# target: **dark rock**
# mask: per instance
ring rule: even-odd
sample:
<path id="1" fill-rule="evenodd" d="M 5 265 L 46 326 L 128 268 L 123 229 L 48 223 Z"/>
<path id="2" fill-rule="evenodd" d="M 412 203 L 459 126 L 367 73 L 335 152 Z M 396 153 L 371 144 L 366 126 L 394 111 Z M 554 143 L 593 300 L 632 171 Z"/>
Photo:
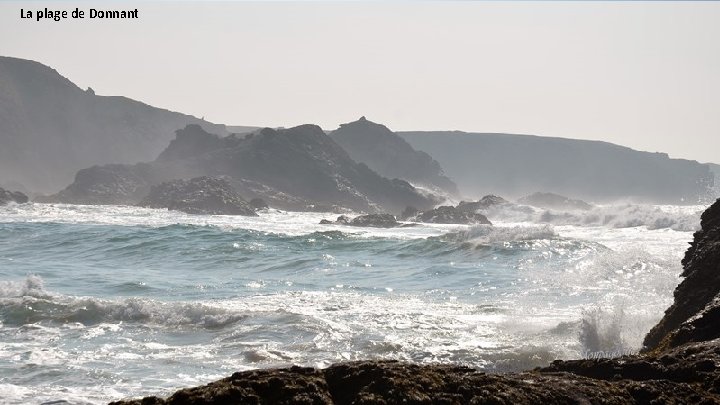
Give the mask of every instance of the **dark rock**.
<path id="1" fill-rule="evenodd" d="M 701 229 L 694 234 L 693 240 L 682 261 L 684 270 L 681 276 L 685 278 L 674 291 L 674 302 L 659 323 L 646 336 L 644 343 L 646 350 L 655 350 L 678 346 L 687 342 L 704 341 L 720 337 L 720 200 L 718 200 L 701 215 Z"/>
<path id="2" fill-rule="evenodd" d="M 177 137 L 155 162 L 131 166 L 125 165 L 98 166 L 79 172 L 75 183 L 51 198 L 60 202 L 95 204 L 100 203 L 129 203 L 139 201 L 149 191 L 149 187 L 166 181 L 205 176 L 227 175 L 235 188 L 247 198 L 261 198 L 274 207 L 292 210 L 317 210 L 338 212 L 347 209 L 367 212 L 398 211 L 409 204 L 424 208 L 432 207 L 437 200 L 420 193 L 406 181 L 381 177 L 365 165 L 354 162 L 344 150 L 315 125 L 305 125 L 289 129 L 277 130 L 266 128 L 249 137 L 220 137 L 207 133 L 198 126 L 191 125 L 177 132 Z"/>
<path id="3" fill-rule="evenodd" d="M 175 180 L 151 187 L 150 194 L 137 205 L 150 208 L 166 208 L 172 210 L 176 210 L 192 214 L 217 215 L 233 215 L 256 216 L 255 209 L 242 198 L 232 187 L 226 178 L 200 177 L 187 180 Z"/>
<path id="4" fill-rule="evenodd" d="M 340 125 L 341 127 L 328 135 L 343 148 L 350 156 L 354 160 L 365 164 L 380 175 L 390 178 L 398 178 L 433 189 L 438 189 L 452 196 L 458 195 L 457 186 L 449 178 L 445 176 L 441 167 L 431 156 L 424 152 L 416 150 L 402 138 L 384 126 L 370 121 L 362 117 L 357 121 Z"/>
<path id="5" fill-rule="evenodd" d="M 400 219 L 404 221 L 407 220 L 411 219 L 417 216 L 420 212 L 417 208 L 409 206 L 404 209 L 400 215 Z"/>
<path id="6" fill-rule="evenodd" d="M 589 210 L 593 208 L 592 205 L 580 200 L 576 200 L 556 194 L 537 192 L 536 193 L 529 195 L 518 200 L 519 204 L 529 205 L 540 208 L 558 210 Z"/>
<path id="7" fill-rule="evenodd" d="M 464 211 L 452 206 L 442 206 L 432 210 L 426 211 L 415 216 L 414 220 L 418 222 L 445 224 L 492 224 L 484 215 L 470 211 Z"/>
<path id="8" fill-rule="evenodd" d="M 388 228 L 401 226 L 401 225 L 392 214 L 368 214 L 358 216 L 352 219 L 344 215 L 339 216 L 335 222 L 323 219 L 319 222 L 321 224 L 345 225 L 363 227 L 369 227 Z"/>
<path id="9" fill-rule="evenodd" d="M 486 195 L 479 200 L 474 202 L 470 201 L 462 201 L 458 204 L 457 209 L 464 212 L 475 212 L 479 210 L 484 210 L 497 205 L 509 204 L 509 202 L 503 198 L 495 195 Z"/>
<path id="10" fill-rule="evenodd" d="M 252 198 L 249 203 L 254 209 L 258 210 L 265 209 L 269 208 L 268 204 L 261 198 Z"/>
<path id="11" fill-rule="evenodd" d="M 36 199 L 40 202 L 52 202 L 76 204 L 101 205 L 105 204 L 132 205 L 136 204 L 144 198 L 150 190 L 151 166 L 147 164 L 129 165 L 116 165 L 95 166 L 78 171 L 72 184 L 60 192 L 54 195 Z"/>
<path id="12" fill-rule="evenodd" d="M 29 199 L 24 193 L 18 192 L 13 192 L 0 188 L 0 205 L 4 205 L 12 202 L 19 204 L 28 203 Z"/>

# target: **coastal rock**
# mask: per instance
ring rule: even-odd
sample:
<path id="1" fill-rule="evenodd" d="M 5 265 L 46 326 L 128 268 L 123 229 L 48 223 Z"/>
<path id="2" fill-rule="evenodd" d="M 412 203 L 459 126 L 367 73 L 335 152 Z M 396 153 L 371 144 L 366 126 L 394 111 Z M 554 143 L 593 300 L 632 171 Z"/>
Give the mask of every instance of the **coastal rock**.
<path id="1" fill-rule="evenodd" d="M 265 209 L 269 208 L 268 204 L 261 198 L 254 198 L 249 201 L 250 206 L 257 210 Z"/>
<path id="2" fill-rule="evenodd" d="M 5 205 L 12 202 L 19 204 L 28 203 L 29 199 L 24 193 L 18 192 L 13 192 L 0 188 L 0 205 Z"/>
<path id="3" fill-rule="evenodd" d="M 417 185 L 426 187 L 432 190 L 438 190 L 445 194 L 452 196 L 457 196 L 459 192 L 454 182 L 445 176 L 439 163 L 426 153 L 415 149 L 402 138 L 383 125 L 369 121 L 363 116 L 359 120 L 341 125 L 338 129 L 328 135 L 345 150 L 353 160 L 363 163 L 379 174 L 386 177 L 403 179 Z"/>
<path id="4" fill-rule="evenodd" d="M 214 215 L 232 215 L 257 216 L 255 209 L 234 190 L 227 179 L 210 177 L 200 177 L 187 180 L 178 180 L 162 183 L 151 188 L 149 195 L 137 205 L 150 208 L 165 208 L 193 214 Z"/>
<path id="5" fill-rule="evenodd" d="M 568 210 L 581 210 L 585 211 L 593 208 L 592 205 L 580 200 L 571 199 L 567 197 L 552 193 L 537 192 L 519 199 L 518 203 L 545 209 L 559 210 L 563 211 Z"/>
<path id="6" fill-rule="evenodd" d="M 466 212 L 475 212 L 479 210 L 484 210 L 497 205 L 509 204 L 509 202 L 503 198 L 499 196 L 493 195 L 487 195 L 476 201 L 462 201 L 458 204 L 456 208 L 461 211 Z"/>
<path id="7" fill-rule="evenodd" d="M 436 198 L 422 194 L 406 181 L 382 177 L 363 164 L 354 162 L 343 149 L 315 125 L 304 125 L 288 129 L 265 129 L 242 137 L 233 135 L 223 138 L 205 132 L 200 126 L 190 125 L 177 132 L 176 138 L 154 162 L 132 165 L 118 165 L 96 166 L 79 172 L 75 182 L 50 199 L 60 202 L 92 204 L 123 204 L 139 202 L 149 191 L 150 186 L 172 180 L 208 176 L 227 176 L 235 189 L 247 198 L 261 198 L 275 208 L 300 211 L 340 211 L 344 209 L 367 212 L 398 211 L 409 204 L 428 209 L 437 203 Z"/>
<path id="8" fill-rule="evenodd" d="M 447 206 L 441 206 L 434 209 L 420 213 L 413 218 L 414 221 L 427 223 L 448 224 L 492 224 L 484 215 L 472 211 L 462 210 L 457 207 Z"/>
<path id="9" fill-rule="evenodd" d="M 63 190 L 52 196 L 37 198 L 39 202 L 97 205 L 113 204 L 118 205 L 135 205 L 149 192 L 151 183 L 150 179 L 152 168 L 147 164 L 129 165 L 111 164 L 113 165 L 94 166 L 77 172 L 74 182 Z"/>
<path id="10" fill-rule="evenodd" d="M 395 227 L 402 226 L 392 214 L 368 214 L 358 216 L 352 219 L 344 215 L 339 216 L 335 222 L 324 219 L 320 221 L 320 224 L 347 225 L 351 226 L 364 227 L 390 228 Z"/>
<path id="11" fill-rule="evenodd" d="M 660 322 L 649 332 L 644 341 L 644 345 L 647 350 L 656 350 L 675 347 L 684 343 L 710 340 L 720 337 L 720 200 L 718 200 L 701 215 L 701 229 L 694 234 L 693 239 L 682 261 L 684 270 L 681 276 L 685 278 L 674 291 L 674 302 Z"/>

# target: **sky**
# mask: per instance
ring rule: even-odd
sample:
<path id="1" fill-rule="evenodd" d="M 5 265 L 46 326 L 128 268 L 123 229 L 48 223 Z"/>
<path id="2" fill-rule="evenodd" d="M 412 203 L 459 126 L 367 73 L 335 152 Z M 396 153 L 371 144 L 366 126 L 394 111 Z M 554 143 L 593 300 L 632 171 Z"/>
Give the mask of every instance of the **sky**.
<path id="1" fill-rule="evenodd" d="M 86 1 L 69 2 L 0 1 L 0 55 L 32 59 L 50 66 L 83 88 L 90 86 L 100 95 L 123 95 L 152 105 L 231 125 L 290 126 L 313 122 L 328 130 L 363 116 L 397 130 L 454 130 L 517 133 L 608 141 L 641 150 L 667 153 L 671 156 L 720 164 L 720 2 L 500 2 L 466 1 L 221 2 L 165 1 L 158 2 Z M 139 20 L 85 20 L 40 21 L 20 18 L 20 9 L 138 9 Z"/>

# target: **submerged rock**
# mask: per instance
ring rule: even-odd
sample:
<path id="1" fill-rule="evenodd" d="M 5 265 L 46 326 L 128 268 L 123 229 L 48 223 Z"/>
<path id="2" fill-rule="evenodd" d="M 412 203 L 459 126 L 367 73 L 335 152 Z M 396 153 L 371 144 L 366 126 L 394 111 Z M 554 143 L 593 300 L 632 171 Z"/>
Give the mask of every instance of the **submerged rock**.
<path id="1" fill-rule="evenodd" d="M 255 209 L 234 190 L 227 179 L 210 177 L 200 177 L 187 180 L 175 180 L 151 187 L 150 194 L 137 205 L 150 208 L 165 208 L 184 212 L 192 214 L 257 216 Z"/>
<path id="2" fill-rule="evenodd" d="M 403 224 L 399 223 L 393 215 L 389 214 L 370 214 L 366 215 L 361 215 L 351 219 L 344 215 L 338 217 L 335 222 L 323 219 L 319 222 L 321 224 L 345 225 L 363 227 L 368 227 L 389 228 L 403 226 Z"/>
<path id="3" fill-rule="evenodd" d="M 518 203 L 526 205 L 529 205 L 540 208 L 558 210 L 589 210 L 593 208 L 592 205 L 580 200 L 571 199 L 567 197 L 552 193 L 537 192 L 519 199 Z"/>
<path id="4" fill-rule="evenodd" d="M 13 202 L 19 204 L 27 203 L 30 199 L 24 193 L 18 192 L 13 192 L 0 188 L 0 205 L 4 205 Z"/>

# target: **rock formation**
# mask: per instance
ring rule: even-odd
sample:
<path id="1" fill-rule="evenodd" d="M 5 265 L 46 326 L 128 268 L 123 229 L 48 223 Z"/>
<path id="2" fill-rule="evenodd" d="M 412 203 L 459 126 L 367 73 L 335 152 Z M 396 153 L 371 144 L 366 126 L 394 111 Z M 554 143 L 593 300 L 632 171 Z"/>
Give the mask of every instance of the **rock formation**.
<path id="1" fill-rule="evenodd" d="M 234 136 L 222 137 L 207 133 L 199 125 L 189 125 L 178 132 L 176 137 L 154 162 L 132 165 L 116 165 L 98 166 L 79 171 L 75 182 L 48 201 L 94 204 L 119 204 L 138 203 L 149 191 L 149 187 L 166 181 L 204 176 L 228 176 L 233 187 L 246 199 L 261 198 L 273 207 L 292 210 L 317 210 L 317 206 L 334 211 L 344 208 L 367 212 L 399 211 L 408 204 L 429 209 L 437 200 L 420 193 L 406 181 L 382 177 L 363 164 L 354 162 L 343 149 L 315 125 L 304 125 L 293 128 L 277 130 L 266 128 L 256 133 L 241 137 Z M 116 188 L 120 191 L 114 198 L 111 191 Z"/>
<path id="2" fill-rule="evenodd" d="M 188 180 L 175 180 L 152 186 L 148 196 L 143 199 L 138 205 L 143 207 L 154 208 L 165 208 L 193 214 L 214 215 L 232 215 L 257 216 L 254 208 L 235 191 L 228 180 L 224 178 L 199 177 Z"/>
<path id="3" fill-rule="evenodd" d="M 487 195 L 476 201 L 462 201 L 458 204 L 457 209 L 461 211 L 474 212 L 481 210 L 485 210 L 491 207 L 506 204 L 510 204 L 508 201 L 501 197 L 494 195 Z"/>
<path id="4" fill-rule="evenodd" d="M 382 125 L 371 122 L 362 116 L 359 120 L 342 125 L 336 130 L 330 133 L 330 137 L 346 150 L 352 159 L 366 164 L 380 175 L 390 178 L 399 178 L 420 186 L 424 186 L 433 190 L 440 190 L 449 195 L 454 196 L 458 195 L 458 189 L 454 182 L 444 175 L 443 171 L 438 162 L 425 152 L 417 151 L 401 137 Z"/>
<path id="5" fill-rule="evenodd" d="M 5 205 L 12 202 L 19 204 L 28 203 L 29 199 L 26 195 L 20 192 L 13 192 L 0 188 L 0 205 Z"/>
<path id="6" fill-rule="evenodd" d="M 537 192 L 519 199 L 518 203 L 526 205 L 529 205 L 540 208 L 564 211 L 573 210 L 589 210 L 593 208 L 592 205 L 580 200 L 571 199 L 567 197 L 552 193 Z"/>
<path id="7" fill-rule="evenodd" d="M 124 97 L 102 96 L 83 90 L 51 68 L 34 61 L 0 56 L 0 184 L 12 180 L 22 183 L 27 189 L 34 192 L 53 193 L 70 183 L 78 170 L 99 164 L 114 163 L 135 163 L 154 159 L 173 137 L 173 131 L 192 123 L 201 125 L 212 132 L 224 135 L 228 133 L 223 125 L 216 125 L 195 117 L 157 108 Z"/>
<path id="8" fill-rule="evenodd" d="M 352 219 L 344 215 L 339 216 L 335 222 L 327 220 L 321 220 L 320 224 L 332 225 L 345 225 L 362 227 L 366 227 L 389 228 L 403 226 L 403 224 L 399 223 L 393 215 L 389 214 L 369 214 L 358 216 Z"/>
<path id="9" fill-rule="evenodd" d="M 365 361 L 337 364 L 323 370 L 299 367 L 239 372 L 227 378 L 199 387 L 180 390 L 166 399 L 154 397 L 112 403 L 131 405 L 191 405 L 227 403 L 288 404 L 302 403 L 311 404 L 508 404 L 720 404 L 720 320 L 718 312 L 720 297 L 720 199 L 702 215 L 702 229 L 696 233 L 683 261 L 685 278 L 675 291 L 675 301 L 658 325 L 646 336 L 646 353 L 611 359 L 588 359 L 554 362 L 547 367 L 525 372 L 491 375 L 467 367 L 448 365 L 419 365 L 388 361 Z"/>

